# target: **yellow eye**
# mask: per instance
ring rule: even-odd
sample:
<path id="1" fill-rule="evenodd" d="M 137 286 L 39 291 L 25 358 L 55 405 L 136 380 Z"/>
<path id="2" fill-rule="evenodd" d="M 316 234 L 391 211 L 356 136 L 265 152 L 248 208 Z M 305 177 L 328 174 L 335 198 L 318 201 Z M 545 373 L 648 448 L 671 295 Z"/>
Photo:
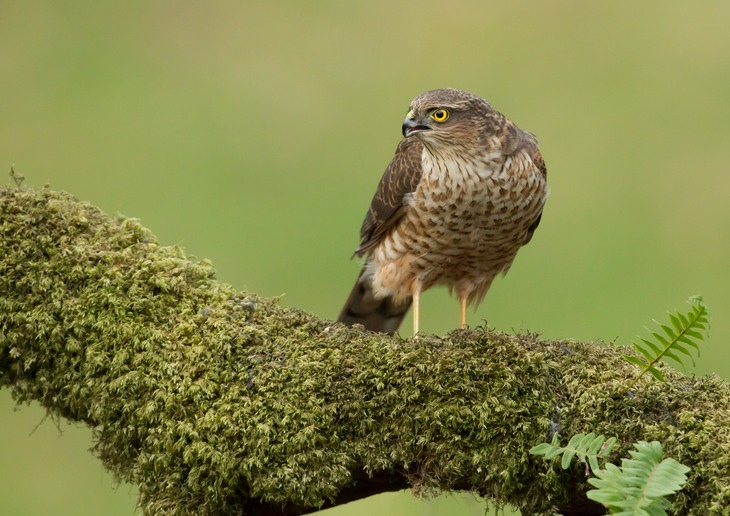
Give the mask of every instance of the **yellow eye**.
<path id="1" fill-rule="evenodd" d="M 430 117 L 431 115 L 431 118 L 438 122 L 445 122 L 449 117 L 449 111 L 445 109 L 441 108 L 442 109 L 437 109 L 431 112 Z"/>

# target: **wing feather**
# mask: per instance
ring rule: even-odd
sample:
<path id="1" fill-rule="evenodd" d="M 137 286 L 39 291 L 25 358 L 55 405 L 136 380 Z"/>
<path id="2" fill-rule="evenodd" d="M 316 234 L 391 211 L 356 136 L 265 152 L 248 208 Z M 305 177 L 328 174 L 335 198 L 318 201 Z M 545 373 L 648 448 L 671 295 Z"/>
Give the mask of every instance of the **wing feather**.
<path id="1" fill-rule="evenodd" d="M 404 216 L 407 205 L 406 196 L 414 192 L 421 178 L 422 172 L 421 158 L 424 146 L 414 137 L 402 139 L 397 148 L 393 158 L 383 174 L 361 228 L 360 235 L 360 244 L 355 252 L 357 256 L 361 257 L 373 249 Z"/>
<path id="2" fill-rule="evenodd" d="M 523 149 L 528 153 L 533 164 L 546 180 L 547 178 L 547 168 L 544 160 L 538 148 L 537 139 L 532 133 L 520 130 L 515 127 L 520 134 L 520 138 L 516 138 L 517 142 L 511 144 L 515 146 L 513 152 Z M 525 245 L 530 242 L 541 220 L 542 214 L 542 209 L 530 226 L 525 240 L 522 245 Z"/>

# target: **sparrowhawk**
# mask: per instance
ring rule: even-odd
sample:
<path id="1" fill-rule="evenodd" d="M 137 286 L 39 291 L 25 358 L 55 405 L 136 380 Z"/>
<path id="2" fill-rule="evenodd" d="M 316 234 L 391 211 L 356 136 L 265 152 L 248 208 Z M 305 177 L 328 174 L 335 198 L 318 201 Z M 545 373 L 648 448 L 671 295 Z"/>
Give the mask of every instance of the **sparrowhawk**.
<path id="1" fill-rule="evenodd" d="M 364 266 L 338 320 L 350 325 L 358 323 L 373 331 L 395 332 L 412 303 L 414 334 L 419 332 L 419 302 L 421 293 L 434 285 L 445 285 L 460 298 L 460 327 L 466 327 L 466 308 L 468 303 L 478 304 L 484 297 L 495 276 L 508 271 L 520 247 L 528 243 L 539 223 L 548 193 L 546 168 L 534 135 L 519 128 L 482 98 L 457 89 L 438 89 L 423 93 L 413 100 L 402 127 L 403 137 L 378 186 L 360 231 L 360 244 L 354 254 L 365 259 Z"/>

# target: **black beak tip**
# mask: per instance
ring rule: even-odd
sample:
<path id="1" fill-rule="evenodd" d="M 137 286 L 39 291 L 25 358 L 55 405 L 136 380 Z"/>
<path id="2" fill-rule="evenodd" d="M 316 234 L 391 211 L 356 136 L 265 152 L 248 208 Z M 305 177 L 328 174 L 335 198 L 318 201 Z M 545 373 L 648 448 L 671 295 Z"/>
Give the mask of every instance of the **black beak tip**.
<path id="1" fill-rule="evenodd" d="M 409 118 L 406 118 L 402 126 L 402 135 L 405 137 L 411 136 L 410 135 L 425 131 L 432 129 L 427 126 L 418 124 L 416 121 Z"/>

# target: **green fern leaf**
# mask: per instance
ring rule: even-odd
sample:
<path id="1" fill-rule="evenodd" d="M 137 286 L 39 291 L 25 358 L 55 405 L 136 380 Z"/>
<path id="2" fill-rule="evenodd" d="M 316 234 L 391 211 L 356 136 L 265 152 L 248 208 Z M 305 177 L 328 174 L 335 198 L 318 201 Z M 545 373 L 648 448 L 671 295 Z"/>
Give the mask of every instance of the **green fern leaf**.
<path id="1" fill-rule="evenodd" d="M 680 331 L 682 327 L 682 323 L 681 323 L 679 318 L 677 315 L 669 313 L 670 320 L 672 323 L 676 331 L 678 332 Z"/>
<path id="2" fill-rule="evenodd" d="M 587 492 L 587 497 L 606 506 L 612 514 L 627 515 L 666 515 L 666 510 L 670 505 L 666 497 L 675 493 L 683 487 L 687 480 L 686 473 L 691 469 L 672 459 L 662 459 L 663 452 L 660 442 L 647 443 L 642 441 L 634 445 L 635 450 L 630 451 L 631 459 L 623 459 L 620 468 L 612 464 L 607 464 L 606 469 L 593 471 L 597 478 L 591 478 L 587 481 L 596 488 Z"/>
<path id="3" fill-rule="evenodd" d="M 677 346 L 676 345 L 675 350 L 684 354 L 689 357 L 691 361 L 695 364 L 694 358 L 693 356 L 687 348 L 683 346 Z M 687 341 L 691 344 L 689 345 L 694 345 L 694 344 L 683 336 L 678 340 L 681 342 L 688 343 L 685 341 Z M 680 361 L 676 359 L 675 359 L 675 361 Z"/>
<path id="4" fill-rule="evenodd" d="M 634 348 L 640 356 L 623 356 L 627 361 L 638 366 L 641 370 L 640 374 L 630 382 L 625 391 L 629 389 L 643 376 L 648 373 L 660 381 L 664 381 L 663 375 L 656 366 L 665 359 L 670 359 L 684 367 L 683 356 L 689 358 L 695 366 L 695 360 L 690 350 L 693 349 L 699 355 L 699 348 L 698 341 L 702 341 L 708 333 L 709 315 L 707 308 L 700 296 L 691 296 L 688 301 L 692 308 L 686 315 L 680 312 L 668 313 L 671 325 L 655 322 L 664 334 L 657 331 L 650 332 L 654 341 L 642 337 L 637 341 L 632 342 Z"/>
<path id="5" fill-rule="evenodd" d="M 543 455 L 546 460 L 550 460 L 556 456 L 561 455 L 563 448 L 558 447 L 559 441 L 559 435 L 556 431 L 553 435 L 551 443 L 542 443 L 530 449 L 530 453 L 536 455 Z"/>
<path id="6" fill-rule="evenodd" d="M 559 435 L 554 433 L 552 443 L 542 443 L 532 448 L 529 452 L 534 455 L 542 455 L 545 460 L 551 460 L 556 457 L 561 456 L 561 465 L 562 469 L 568 469 L 576 456 L 582 462 L 588 464 L 592 471 L 600 470 L 599 459 L 606 459 L 612 451 L 616 443 L 616 437 L 608 439 L 602 435 L 597 435 L 593 433 L 585 434 L 579 434 L 573 436 L 566 447 L 559 447 Z"/>
<path id="7" fill-rule="evenodd" d="M 687 327 L 689 324 L 689 322 L 685 315 L 684 315 L 680 313 L 676 313 L 677 317 L 680 319 L 681 323 L 681 327 Z M 693 298 L 690 298 L 689 303 L 694 303 Z"/>
<path id="8" fill-rule="evenodd" d="M 649 373 L 657 380 L 661 382 L 664 382 L 665 380 L 663 375 L 659 370 L 652 366 L 651 366 L 643 371 Z"/>
<path id="9" fill-rule="evenodd" d="M 643 367 L 644 366 L 644 362 L 639 358 L 634 356 L 628 355 L 624 355 L 623 358 L 629 362 L 639 366 L 639 367 Z"/>
<path id="10" fill-rule="evenodd" d="M 634 344 L 635 348 L 649 361 L 653 360 L 655 356 L 661 353 L 661 349 L 650 341 L 646 339 L 642 338 L 640 339 L 645 345 L 645 346 L 638 343 Z"/>
<path id="11" fill-rule="evenodd" d="M 652 332 L 652 336 L 660 343 L 662 347 L 667 348 L 671 343 L 665 339 L 662 335 L 656 332 Z"/>
<path id="12" fill-rule="evenodd" d="M 699 347 L 696 342 L 695 342 L 685 335 L 681 335 L 678 340 L 681 342 L 688 344 L 688 345 L 694 347 L 697 352 L 699 355 Z"/>

